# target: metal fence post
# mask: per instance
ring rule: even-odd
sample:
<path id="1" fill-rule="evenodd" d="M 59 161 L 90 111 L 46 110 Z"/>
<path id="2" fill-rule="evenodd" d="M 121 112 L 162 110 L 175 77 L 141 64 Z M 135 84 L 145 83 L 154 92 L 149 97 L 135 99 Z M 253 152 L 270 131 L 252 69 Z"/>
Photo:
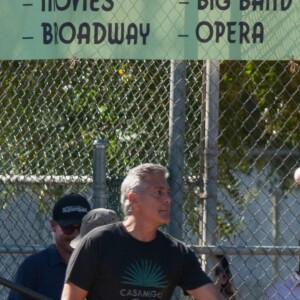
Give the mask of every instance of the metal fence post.
<path id="1" fill-rule="evenodd" d="M 93 208 L 105 207 L 107 206 L 108 196 L 106 180 L 106 142 L 101 139 L 96 139 L 93 143 Z"/>
<path id="2" fill-rule="evenodd" d="M 183 201 L 184 183 L 183 179 L 184 159 L 184 143 L 185 121 L 185 106 L 186 88 L 185 84 L 186 72 L 186 61 L 176 61 L 172 60 L 171 63 L 170 86 L 170 106 L 169 129 L 169 158 L 168 165 L 171 177 L 170 185 L 172 201 L 171 210 L 171 220 L 169 226 L 169 232 L 175 237 L 182 240 L 183 209 Z M 181 299 L 181 295 L 182 293 L 180 289 L 176 289 L 173 294 L 172 299 Z"/>
<path id="3" fill-rule="evenodd" d="M 186 70 L 186 65 L 185 61 L 171 61 L 170 106 L 169 133 L 169 159 L 168 164 L 171 177 L 170 187 L 171 189 L 172 204 L 171 209 L 171 219 L 169 227 L 169 232 L 178 239 L 182 239 L 182 228 L 183 214 L 182 210 L 183 204 L 183 187 L 184 149 L 185 114 L 185 92 L 186 88 L 185 84 Z"/>
<path id="4" fill-rule="evenodd" d="M 204 161 L 204 172 L 203 176 L 204 186 L 204 193 L 206 196 L 205 202 L 204 221 L 205 227 L 203 239 L 206 245 L 215 245 L 216 241 L 217 215 L 217 206 L 218 186 L 217 182 L 218 176 L 217 156 L 218 152 L 218 130 L 219 108 L 219 78 L 220 74 L 219 67 L 219 61 L 206 61 L 206 83 L 205 108 L 205 118 Z M 207 269 L 211 271 L 215 263 L 214 258 L 209 256 L 207 259 Z"/>

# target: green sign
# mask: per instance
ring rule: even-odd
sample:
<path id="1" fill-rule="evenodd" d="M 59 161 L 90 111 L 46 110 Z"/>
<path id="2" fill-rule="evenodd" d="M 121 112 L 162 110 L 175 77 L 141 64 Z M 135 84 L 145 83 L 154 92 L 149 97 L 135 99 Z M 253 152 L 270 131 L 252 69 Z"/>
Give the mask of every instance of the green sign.
<path id="1" fill-rule="evenodd" d="M 47 59 L 83 58 L 90 59 L 160 59 L 167 60 L 172 59 L 181 60 L 185 59 L 202 60 L 210 59 L 229 60 L 277 60 L 300 59 L 300 47 L 297 47 L 300 39 L 300 0 L 155 0 L 1 0 L 0 21 L 0 60 Z"/>

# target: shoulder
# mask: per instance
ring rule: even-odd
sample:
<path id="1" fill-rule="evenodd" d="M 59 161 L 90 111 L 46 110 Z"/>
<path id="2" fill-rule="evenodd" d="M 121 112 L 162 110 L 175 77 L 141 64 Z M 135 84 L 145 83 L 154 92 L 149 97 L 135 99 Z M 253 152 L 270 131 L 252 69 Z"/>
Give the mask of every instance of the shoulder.
<path id="1" fill-rule="evenodd" d="M 87 235 L 90 236 L 94 236 L 114 234 L 118 233 L 121 227 L 121 222 L 117 222 L 115 223 L 109 224 L 97 227 L 90 231 Z"/>
<path id="2" fill-rule="evenodd" d="M 43 250 L 36 253 L 32 254 L 26 258 L 25 259 L 21 265 L 27 265 L 36 264 L 49 260 L 50 255 L 54 250 L 55 252 L 55 246 L 53 245 L 51 245 L 49 246 Z"/>
<path id="3" fill-rule="evenodd" d="M 183 242 L 169 234 L 170 233 L 163 232 L 159 230 L 157 232 L 158 237 L 165 240 L 166 241 L 170 242 L 169 243 L 174 245 L 175 246 L 184 246 L 184 247 L 186 246 Z"/>
<path id="4" fill-rule="evenodd" d="M 100 255 L 104 250 L 108 251 L 113 247 L 118 247 L 119 243 L 120 231 L 120 223 L 118 222 L 116 223 L 110 224 L 98 227 L 95 228 L 86 234 L 81 240 L 78 244 L 73 253 L 71 257 L 71 262 L 79 257 L 89 256 L 91 252 L 94 255 Z"/>
<path id="5" fill-rule="evenodd" d="M 38 276 L 42 270 L 44 270 L 45 266 L 49 264 L 50 258 L 49 251 L 50 253 L 52 246 L 51 248 L 50 246 L 45 249 L 39 252 L 33 254 L 24 259 L 24 260 L 20 265 L 18 269 L 16 274 L 17 278 L 30 277 L 35 275 Z M 54 244 L 53 247 L 55 248 Z"/>
<path id="6" fill-rule="evenodd" d="M 159 241 L 160 240 L 167 244 L 170 247 L 179 251 L 183 253 L 186 253 L 191 252 L 191 249 L 183 242 L 177 239 L 171 235 L 169 234 L 158 230 L 157 233 Z"/>
<path id="7" fill-rule="evenodd" d="M 117 237 L 117 236 L 121 235 L 122 231 L 121 221 L 116 223 L 110 224 L 102 226 L 95 228 L 89 232 L 83 237 L 82 241 L 89 242 L 87 241 L 103 240 Z"/>

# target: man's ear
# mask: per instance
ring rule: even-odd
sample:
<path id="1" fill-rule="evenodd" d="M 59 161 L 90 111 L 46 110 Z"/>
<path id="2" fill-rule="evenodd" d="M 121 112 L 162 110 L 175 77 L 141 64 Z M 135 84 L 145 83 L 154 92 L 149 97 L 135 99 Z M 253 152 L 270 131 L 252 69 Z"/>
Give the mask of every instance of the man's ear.
<path id="1" fill-rule="evenodd" d="M 138 197 L 136 193 L 130 192 L 128 195 L 128 199 L 131 204 L 136 203 L 137 203 L 137 199 Z"/>
<path id="2" fill-rule="evenodd" d="M 50 220 L 50 226 L 52 231 L 55 232 L 56 229 L 55 222 L 54 220 Z"/>

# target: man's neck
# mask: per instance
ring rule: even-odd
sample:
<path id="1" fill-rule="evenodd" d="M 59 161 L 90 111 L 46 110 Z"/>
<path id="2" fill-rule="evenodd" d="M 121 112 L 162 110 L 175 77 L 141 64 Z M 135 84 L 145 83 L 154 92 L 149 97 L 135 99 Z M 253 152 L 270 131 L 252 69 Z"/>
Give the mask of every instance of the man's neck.
<path id="1" fill-rule="evenodd" d="M 152 226 L 143 222 L 138 222 L 133 216 L 129 216 L 124 222 L 123 220 L 123 225 L 128 233 L 137 240 L 145 242 L 149 242 L 155 239 L 157 230 L 155 226 Z"/>

